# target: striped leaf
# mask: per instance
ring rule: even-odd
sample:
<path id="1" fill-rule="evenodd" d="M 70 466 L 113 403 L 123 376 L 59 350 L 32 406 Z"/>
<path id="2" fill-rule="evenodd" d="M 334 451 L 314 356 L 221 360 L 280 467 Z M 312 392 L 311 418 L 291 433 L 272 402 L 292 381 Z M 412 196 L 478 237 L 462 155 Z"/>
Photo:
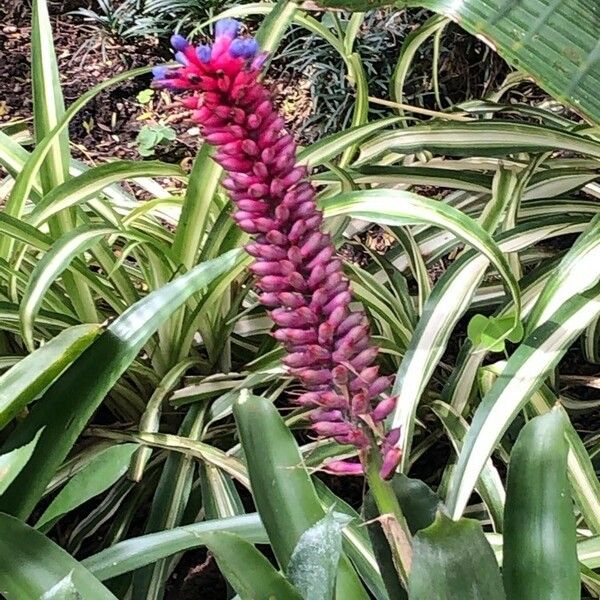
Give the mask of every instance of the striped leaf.
<path id="1" fill-rule="evenodd" d="M 483 467 L 500 439 L 514 418 L 527 402 L 531 394 L 539 388 L 574 340 L 578 337 L 589 322 L 600 314 L 600 285 L 593 288 L 568 300 L 544 323 L 530 333 L 509 359 L 502 376 L 484 397 L 476 412 L 450 483 L 447 499 L 447 505 L 453 518 L 460 518 Z"/>

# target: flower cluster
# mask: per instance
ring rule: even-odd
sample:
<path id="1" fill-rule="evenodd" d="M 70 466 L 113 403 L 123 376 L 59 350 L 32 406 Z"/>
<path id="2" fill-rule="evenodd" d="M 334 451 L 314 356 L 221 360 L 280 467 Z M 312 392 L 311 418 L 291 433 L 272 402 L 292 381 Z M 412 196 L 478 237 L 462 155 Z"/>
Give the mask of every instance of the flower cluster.
<path id="1" fill-rule="evenodd" d="M 392 476 L 399 460 L 398 431 L 391 431 L 384 438 L 382 423 L 394 408 L 395 398 L 385 395 L 390 379 L 379 374 L 378 367 L 373 365 L 378 349 L 370 345 L 368 325 L 364 313 L 350 310 L 351 293 L 330 236 L 322 231 L 323 215 L 317 207 L 315 190 L 307 178 L 306 168 L 296 165 L 296 145 L 274 107 L 268 89 L 258 80 L 265 58 L 255 39 L 238 37 L 239 23 L 227 18 L 217 23 L 214 45 L 193 46 L 180 36 L 173 36 L 172 43 L 180 66 L 175 69 L 156 67 L 154 73 L 156 85 L 191 92 L 181 103 L 193 112 L 193 120 L 201 126 L 204 139 L 217 148 L 214 158 L 229 174 L 223 183 L 236 207 L 233 217 L 241 229 L 254 237 L 245 249 L 256 259 L 251 269 L 256 276 L 261 299 L 277 327 L 272 335 L 284 345 L 287 352 L 283 362 L 307 391 L 297 398 L 299 404 L 311 408 L 313 427 L 318 435 L 367 450 L 375 441 L 383 453 L 381 476 Z M 329 470 L 342 473 L 361 473 L 361 463 L 338 461 L 328 465 Z"/>

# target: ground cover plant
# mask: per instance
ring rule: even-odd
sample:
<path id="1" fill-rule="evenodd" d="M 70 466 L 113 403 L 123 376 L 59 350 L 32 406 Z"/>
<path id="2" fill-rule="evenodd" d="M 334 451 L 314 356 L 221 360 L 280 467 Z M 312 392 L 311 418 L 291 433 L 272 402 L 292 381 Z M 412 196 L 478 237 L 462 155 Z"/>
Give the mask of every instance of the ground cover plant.
<path id="1" fill-rule="evenodd" d="M 171 39 L 175 62 L 149 64 L 99 83 L 65 107 L 46 1 L 32 2 L 31 57 L 33 120 L 6 121 L 0 132 L 1 195 L 0 284 L 1 359 L 0 426 L 0 592 L 7 598 L 227 598 L 599 598 L 598 400 L 594 396 L 598 359 L 598 97 L 590 92 L 600 73 L 587 32 L 596 12 L 582 0 L 568 13 L 562 4 L 538 24 L 537 56 L 523 55 L 503 38 L 514 6 L 487 20 L 484 33 L 473 19 L 475 1 L 455 5 L 420 3 L 442 14 L 425 16 L 399 46 L 388 99 L 373 95 L 356 41 L 369 15 L 288 2 L 234 5 L 193 26 L 179 7 L 172 14 L 193 33 L 189 41 L 179 33 Z M 196 126 L 200 149 L 190 168 L 172 161 L 160 143 L 143 145 L 163 160 L 111 158 L 94 165 L 74 158 L 68 125 L 104 90 L 154 71 L 153 91 L 142 89 L 136 100 L 143 108 L 161 97 L 159 125 Z M 265 76 L 293 26 L 321 38 L 341 57 L 352 91 L 350 123 L 313 141 L 298 144 L 287 127 L 277 83 Z M 449 15 L 487 40 L 525 73 L 509 72 L 484 97 L 449 106 L 436 73 Z M 548 69 L 540 55 L 565 24 L 584 15 L 577 55 L 565 54 L 579 73 L 566 82 L 562 68 Z M 406 83 L 419 55 L 432 40 L 433 102 L 407 104 Z M 528 76 L 563 103 L 515 101 Z M 540 11 L 537 0 L 524 8 Z"/>

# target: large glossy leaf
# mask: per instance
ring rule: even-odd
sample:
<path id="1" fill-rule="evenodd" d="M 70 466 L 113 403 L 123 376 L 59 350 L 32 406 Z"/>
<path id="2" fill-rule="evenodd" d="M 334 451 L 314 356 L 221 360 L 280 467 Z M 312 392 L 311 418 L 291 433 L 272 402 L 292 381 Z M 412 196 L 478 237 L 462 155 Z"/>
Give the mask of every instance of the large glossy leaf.
<path id="1" fill-rule="evenodd" d="M 67 366 L 71 363 L 89 346 L 102 330 L 100 325 L 89 324 L 72 327 L 65 330 L 38 349 L 24 357 L 15 365 L 0 377 L 0 430 L 29 403 L 37 398 Z"/>
<path id="2" fill-rule="evenodd" d="M 497 600 L 505 600 L 501 577 L 493 551 L 486 539 L 478 521 L 463 518 L 458 521 L 453 521 L 439 512 L 436 519 L 430 526 L 416 534 L 413 543 L 413 562 L 409 580 L 409 599 L 414 600 Z"/>
<path id="3" fill-rule="evenodd" d="M 320 503 L 293 436 L 270 401 L 262 397 L 252 396 L 244 389 L 234 407 L 234 414 L 247 463 L 254 500 L 268 533 L 272 548 L 280 565 L 285 569 L 302 534 L 324 517 L 325 513 Z M 366 599 L 367 595 L 347 559 L 343 557 L 338 570 L 336 593 L 337 600 L 358 598 Z"/>
<path id="4" fill-rule="evenodd" d="M 105 587 L 83 566 L 47 537 L 14 517 L 0 513 L 0 588 L 4 597 L 8 600 L 37 600 L 43 598 L 70 598 L 62 593 L 65 589 L 77 591 L 77 597 L 93 600 L 117 600 L 115 596 Z M 43 596 L 53 589 L 55 594 Z"/>
<path id="5" fill-rule="evenodd" d="M 288 564 L 286 575 L 304 599 L 319 600 L 331 600 L 334 592 L 337 571 L 342 549 L 342 531 L 344 524 L 339 522 L 331 512 L 301 535 Z"/>
<path id="6" fill-rule="evenodd" d="M 567 475 L 567 463 L 568 445 L 565 436 L 565 421 L 558 408 L 527 423 L 520 433 L 511 453 L 508 476 L 503 543 L 503 579 L 508 600 L 535 600 L 542 598 L 549 600 L 576 600 L 580 594 L 580 580 L 576 544 L 577 539 L 575 519 Z"/>
<path id="7" fill-rule="evenodd" d="M 0 509 L 22 517 L 27 516 L 41 496 L 45 487 L 69 451 L 94 411 L 155 330 L 180 306 L 191 296 L 207 286 L 210 282 L 235 264 L 239 251 L 233 251 L 215 260 L 204 263 L 138 302 L 119 317 L 101 334 L 47 391 L 25 420 L 20 423 L 2 449 L 5 452 L 29 442 L 40 429 L 45 428 L 30 461 L 0 500 Z"/>
<path id="8" fill-rule="evenodd" d="M 179 527 L 173 529 L 145 535 L 120 542 L 86 559 L 81 563 L 93 574 L 101 580 L 106 580 L 134 570 L 180 552 L 205 545 L 206 540 L 204 536 L 215 531 L 223 531 L 237 534 L 250 542 L 263 544 L 269 542 L 266 533 L 258 514 L 254 513 L 229 518 L 210 520 Z"/>

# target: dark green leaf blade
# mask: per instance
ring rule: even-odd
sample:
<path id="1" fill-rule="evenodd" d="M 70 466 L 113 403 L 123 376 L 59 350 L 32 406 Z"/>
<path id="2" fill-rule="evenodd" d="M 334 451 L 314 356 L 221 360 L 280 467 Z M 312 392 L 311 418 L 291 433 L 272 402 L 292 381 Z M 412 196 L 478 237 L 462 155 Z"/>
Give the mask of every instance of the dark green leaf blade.
<path id="1" fill-rule="evenodd" d="M 462 518 L 458 521 L 453 521 L 439 512 L 435 521 L 427 528 L 418 532 L 414 539 L 412 568 L 409 580 L 409 596 L 411 600 L 499 600 L 505 600 L 500 572 L 492 549 L 487 541 L 478 521 Z"/>
<path id="2" fill-rule="evenodd" d="M 302 600 L 302 597 L 284 577 L 278 573 L 265 557 L 251 544 L 242 538 L 234 534 L 222 532 L 216 532 L 206 535 L 206 544 L 216 559 L 222 573 L 242 599 L 263 600 L 283 599 L 288 600 Z"/>
<path id="3" fill-rule="evenodd" d="M 89 571 L 57 545 L 45 536 L 14 517 L 0 513 L 0 582 L 2 594 L 9 600 L 37 600 L 54 588 L 63 591 L 65 586 L 61 583 L 70 576 L 70 583 L 79 593 L 79 597 L 88 600 L 117 600 L 115 596 L 96 579 Z M 62 597 L 54 595 L 54 599 Z"/>
<path id="4" fill-rule="evenodd" d="M 521 431 L 511 453 L 508 478 L 505 517 L 503 558 L 503 576 L 508 600 L 531 600 L 541 598 L 545 600 L 577 600 L 580 596 L 580 579 L 577 555 L 576 525 L 567 473 L 568 442 L 565 436 L 566 430 L 564 417 L 555 409 L 530 421 Z"/>

